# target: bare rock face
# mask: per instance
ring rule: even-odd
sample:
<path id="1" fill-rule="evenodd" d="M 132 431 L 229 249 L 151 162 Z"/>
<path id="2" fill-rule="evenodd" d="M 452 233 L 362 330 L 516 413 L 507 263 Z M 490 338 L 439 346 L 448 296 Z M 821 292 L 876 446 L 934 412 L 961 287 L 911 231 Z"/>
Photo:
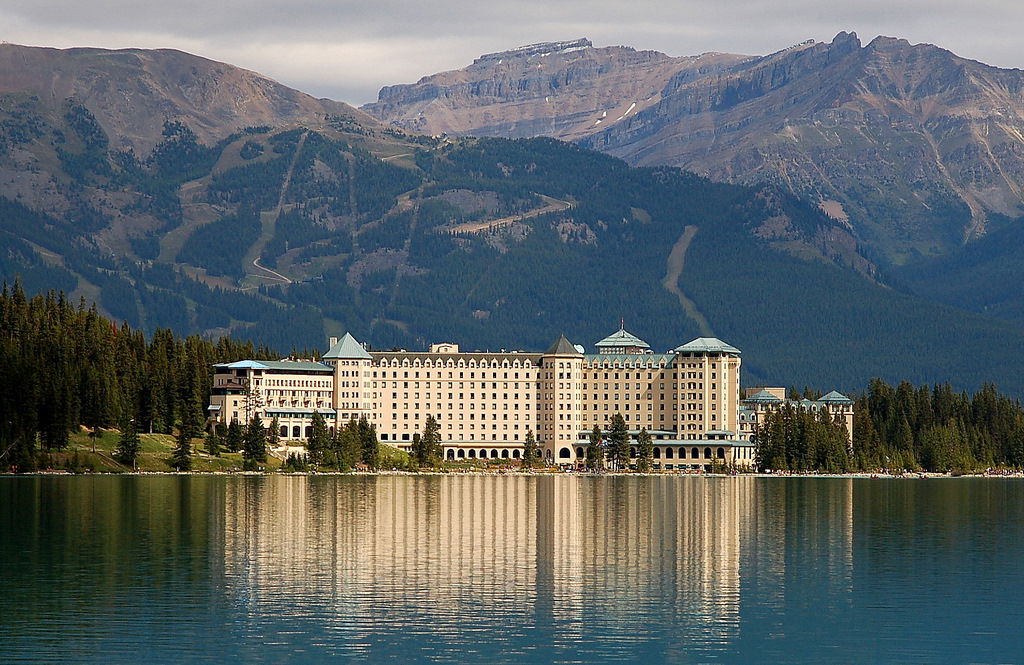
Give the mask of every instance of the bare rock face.
<path id="1" fill-rule="evenodd" d="M 420 132 L 517 137 L 543 135 L 575 141 L 622 158 L 634 165 L 674 165 L 731 183 L 775 183 L 822 207 L 833 217 L 848 222 L 860 242 L 896 264 L 916 255 L 941 254 L 984 233 L 994 221 L 1024 215 L 1024 71 L 999 69 L 964 59 L 935 46 L 880 36 L 864 47 L 854 33 L 839 33 L 831 43 L 806 42 L 764 57 L 709 54 L 684 59 L 621 47 L 594 48 L 576 43 L 566 48 L 532 48 L 490 55 L 464 69 L 426 77 L 415 84 L 382 89 L 379 101 L 363 108 L 382 120 Z"/>
<path id="2" fill-rule="evenodd" d="M 36 96 L 43 105 L 59 110 L 69 97 L 89 110 L 112 140 L 111 149 L 133 148 L 140 157 L 147 154 L 160 140 L 165 120 L 180 120 L 189 126 L 201 141 L 211 143 L 247 126 L 321 125 L 332 117 L 372 126 L 378 123 L 345 103 L 317 99 L 250 71 L 173 50 L 112 50 L 80 48 L 62 50 L 4 44 L 0 46 L 0 96 Z"/>
<path id="3" fill-rule="evenodd" d="M 510 137 L 550 136 L 569 140 L 582 138 L 658 102 L 663 89 L 674 76 L 684 72 L 708 74 L 743 60 L 745 56 L 714 54 L 675 59 L 662 53 L 622 47 L 594 48 L 588 39 L 537 44 L 482 56 L 467 68 L 426 77 L 415 84 L 388 86 L 379 91 L 379 101 L 362 108 L 379 119 L 417 133 Z"/>

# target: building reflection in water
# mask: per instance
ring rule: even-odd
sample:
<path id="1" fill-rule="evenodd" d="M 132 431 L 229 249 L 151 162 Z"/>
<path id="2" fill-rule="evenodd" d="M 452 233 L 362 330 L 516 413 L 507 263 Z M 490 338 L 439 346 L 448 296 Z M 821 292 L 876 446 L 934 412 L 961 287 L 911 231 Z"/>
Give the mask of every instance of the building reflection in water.
<path id="1" fill-rule="evenodd" d="M 840 582 L 851 578 L 852 490 L 847 482 L 802 493 L 797 485 L 752 478 L 516 476 L 440 476 L 254 477 L 228 479 L 224 508 L 224 569 L 233 603 L 254 622 L 251 630 L 270 630 L 258 617 L 285 619 L 272 627 L 282 641 L 293 630 L 325 652 L 386 654 L 388 644 L 399 654 L 404 640 L 413 640 L 426 659 L 451 659 L 471 647 L 512 659 L 526 656 L 546 660 L 599 649 L 604 660 L 637 655 L 637 644 L 647 642 L 662 661 L 684 661 L 697 643 L 703 652 L 721 650 L 740 638 L 743 582 L 748 570 L 777 579 L 774 593 L 785 595 L 787 583 L 807 572 L 794 570 L 791 561 L 798 549 L 821 548 L 830 575 Z M 793 520 L 807 509 L 827 511 L 829 519 Z"/>

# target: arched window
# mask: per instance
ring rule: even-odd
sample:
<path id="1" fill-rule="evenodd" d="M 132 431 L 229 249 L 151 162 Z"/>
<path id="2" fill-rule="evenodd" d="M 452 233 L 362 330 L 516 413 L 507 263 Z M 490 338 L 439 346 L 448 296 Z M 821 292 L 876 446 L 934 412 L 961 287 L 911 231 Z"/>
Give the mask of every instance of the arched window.
<path id="1" fill-rule="evenodd" d="M 471 458 L 476 458 L 476 452 L 474 449 L 470 449 L 468 452 L 468 457 Z"/>
<path id="2" fill-rule="evenodd" d="M 496 459 L 499 457 L 499 453 L 497 449 L 492 449 L 491 452 L 490 456 L 492 459 Z"/>
<path id="3" fill-rule="evenodd" d="M 699 452 L 698 448 L 694 447 L 691 451 L 691 458 L 695 459 L 699 458 Z"/>
<path id="4" fill-rule="evenodd" d="M 716 452 L 717 458 L 721 460 L 725 460 L 725 449 L 721 447 L 719 447 Z"/>
<path id="5" fill-rule="evenodd" d="M 571 451 L 568 447 L 564 447 L 559 450 L 559 459 L 569 459 L 571 456 Z"/>
<path id="6" fill-rule="evenodd" d="M 509 452 L 506 448 L 501 451 L 501 458 L 508 459 L 509 457 Z"/>
<path id="7" fill-rule="evenodd" d="M 310 425 L 305 427 L 305 434 L 306 438 L 310 438 L 313 434 L 313 427 Z"/>
<path id="8" fill-rule="evenodd" d="M 633 459 L 637 458 L 638 455 L 637 448 L 633 447 L 631 447 L 629 456 Z"/>
<path id="9" fill-rule="evenodd" d="M 299 438 L 301 435 L 301 430 L 300 426 L 296 425 L 292 427 L 292 437 L 295 438 Z"/>
<path id="10" fill-rule="evenodd" d="M 661 457 L 661 451 L 660 447 L 654 447 L 653 450 L 653 458 L 656 459 L 660 459 Z"/>
<path id="11" fill-rule="evenodd" d="M 577 447 L 576 450 L 576 454 L 577 458 L 582 458 L 585 456 L 584 449 L 581 447 Z"/>
<path id="12" fill-rule="evenodd" d="M 686 457 L 686 449 L 682 447 L 680 447 L 678 455 L 679 459 L 685 459 Z"/>
<path id="13" fill-rule="evenodd" d="M 712 455 L 712 451 L 710 447 L 708 447 L 704 449 L 704 455 L 705 459 L 711 459 Z"/>
<path id="14" fill-rule="evenodd" d="M 673 448 L 669 447 L 666 447 L 665 451 L 665 455 L 666 459 L 672 459 L 673 457 L 674 452 Z"/>
<path id="15" fill-rule="evenodd" d="M 515 459 L 520 459 L 520 452 L 518 449 L 514 450 L 513 449 L 512 456 Z"/>
<path id="16" fill-rule="evenodd" d="M 460 448 L 457 452 L 457 457 L 461 459 L 465 458 L 465 451 L 461 449 Z"/>
<path id="17" fill-rule="evenodd" d="M 455 459 L 455 451 L 452 449 L 448 449 L 446 452 L 446 459 L 452 460 Z"/>
<path id="18" fill-rule="evenodd" d="M 284 438 L 287 438 L 288 434 L 288 426 L 284 425 L 280 427 L 280 436 Z"/>

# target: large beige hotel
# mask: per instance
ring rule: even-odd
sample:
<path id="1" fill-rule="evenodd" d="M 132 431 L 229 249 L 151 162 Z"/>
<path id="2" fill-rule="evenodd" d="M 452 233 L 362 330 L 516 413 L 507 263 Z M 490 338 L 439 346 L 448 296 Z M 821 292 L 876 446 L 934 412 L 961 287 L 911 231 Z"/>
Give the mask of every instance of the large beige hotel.
<path id="1" fill-rule="evenodd" d="M 853 407 L 850 399 L 833 391 L 817 401 L 788 402 L 784 389 L 754 389 L 744 401 L 740 399 L 741 351 L 715 338 L 698 338 L 665 353 L 654 353 L 647 343 L 622 329 L 596 343 L 595 354 L 561 336 L 546 352 L 464 352 L 452 343 L 432 344 L 428 352 L 368 351 L 350 335 L 331 339 L 330 348 L 320 360 L 243 361 L 217 365 L 209 410 L 212 419 L 224 423 L 260 416 L 265 424 L 277 417 L 282 440 L 303 440 L 309 436 L 313 414 L 318 411 L 332 428 L 363 416 L 375 425 L 380 441 L 408 451 L 415 433 L 422 432 L 429 414 L 439 422 L 445 459 L 521 459 L 527 431 L 534 431 L 541 453 L 554 463 L 574 465 L 583 457 L 589 436 L 595 425 L 606 431 L 614 414 L 622 414 L 634 438 L 646 427 L 654 442 L 655 466 L 664 469 L 706 468 L 714 463 L 751 467 L 755 455 L 752 435 L 761 415 L 786 403 L 809 410 L 825 410 L 842 418 L 852 441 Z"/>

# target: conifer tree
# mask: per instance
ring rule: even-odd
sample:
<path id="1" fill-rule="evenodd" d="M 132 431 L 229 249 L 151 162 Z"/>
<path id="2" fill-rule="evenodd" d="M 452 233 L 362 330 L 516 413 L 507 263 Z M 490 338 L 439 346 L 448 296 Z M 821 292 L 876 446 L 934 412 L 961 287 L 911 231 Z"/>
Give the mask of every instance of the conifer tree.
<path id="1" fill-rule="evenodd" d="M 441 462 L 442 450 L 440 435 L 440 427 L 436 420 L 432 415 L 428 415 L 424 427 L 424 431 L 421 438 L 420 445 L 422 449 L 423 459 L 421 466 L 436 466 Z"/>
<path id="2" fill-rule="evenodd" d="M 134 469 L 137 469 L 137 458 L 141 448 L 140 440 L 136 428 L 135 421 L 130 419 L 121 427 L 122 431 L 116 451 L 116 456 L 119 462 Z"/>
<path id="3" fill-rule="evenodd" d="M 651 471 L 653 462 L 653 443 L 650 435 L 645 427 L 642 428 L 638 437 L 638 443 L 637 470 L 642 473 L 647 473 Z"/>
<path id="4" fill-rule="evenodd" d="M 171 466 L 178 471 L 190 471 L 192 466 L 191 433 L 184 429 L 179 432 L 177 439 L 177 445 L 172 455 Z"/>
<path id="5" fill-rule="evenodd" d="M 364 415 L 359 421 L 358 425 L 358 429 L 362 460 L 370 469 L 375 470 L 379 468 L 380 461 L 379 448 L 375 426 L 369 423 Z"/>
<path id="6" fill-rule="evenodd" d="M 220 457 L 221 441 L 220 436 L 218 432 L 218 428 L 214 425 L 205 436 L 205 443 L 208 454 L 213 457 Z"/>
<path id="7" fill-rule="evenodd" d="M 280 425 L 278 417 L 276 415 L 272 420 L 269 428 L 267 432 L 267 444 L 270 449 L 275 449 L 279 447 L 281 439 L 280 432 Z"/>
<path id="8" fill-rule="evenodd" d="M 330 443 L 329 434 L 325 420 L 319 412 L 314 412 L 312 419 L 311 433 L 307 441 L 307 460 L 310 465 L 318 465 L 322 464 Z"/>
<path id="9" fill-rule="evenodd" d="M 243 457 L 250 467 L 254 467 L 259 464 L 266 463 L 267 459 L 266 432 L 258 415 L 254 415 L 247 427 L 245 433 L 243 451 Z"/>
<path id="10" fill-rule="evenodd" d="M 609 441 L 609 455 L 613 465 L 616 470 L 621 470 L 628 469 L 629 462 L 630 442 L 628 429 L 624 419 L 621 414 L 616 413 L 612 419 L 608 437 Z"/>
<path id="11" fill-rule="evenodd" d="M 598 471 L 604 469 L 604 453 L 602 449 L 602 441 L 603 437 L 600 427 L 595 425 L 589 437 L 589 441 L 585 453 L 585 461 L 587 469 L 591 471 Z"/>
<path id="12" fill-rule="evenodd" d="M 353 418 L 343 427 L 339 431 L 337 437 L 337 465 L 340 470 L 350 470 L 358 463 L 362 460 L 362 442 L 360 438 L 359 425 L 357 420 Z"/>
<path id="13" fill-rule="evenodd" d="M 413 460 L 418 467 L 423 467 L 427 465 L 427 457 L 425 448 L 423 444 L 423 438 L 419 432 L 414 432 L 412 442 L 410 449 L 411 456 Z"/>
<path id="14" fill-rule="evenodd" d="M 245 434 L 243 426 L 236 419 L 232 419 L 227 429 L 227 433 L 225 439 L 225 448 L 230 452 L 237 452 L 243 448 L 245 439 Z"/>
<path id="15" fill-rule="evenodd" d="M 532 430 L 528 428 L 524 442 L 523 460 L 522 465 L 528 468 L 532 468 L 538 465 L 539 459 L 539 450 L 535 436 Z"/>

